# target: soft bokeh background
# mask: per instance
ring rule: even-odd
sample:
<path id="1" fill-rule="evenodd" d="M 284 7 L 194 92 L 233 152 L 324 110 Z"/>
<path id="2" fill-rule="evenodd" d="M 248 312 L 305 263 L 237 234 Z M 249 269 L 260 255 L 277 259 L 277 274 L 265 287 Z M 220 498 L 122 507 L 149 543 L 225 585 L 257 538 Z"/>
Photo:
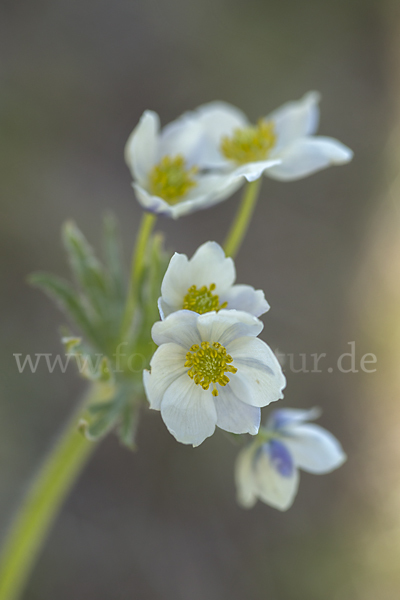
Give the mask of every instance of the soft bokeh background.
<path id="1" fill-rule="evenodd" d="M 259 503 L 250 513 L 236 506 L 232 467 L 237 451 L 219 431 L 196 450 L 175 443 L 156 412 L 146 414 L 139 428 L 139 453 L 129 453 L 111 436 L 101 445 L 66 504 L 53 529 L 24 595 L 24 600 L 119 599 L 261 600 L 398 600 L 400 594 L 400 218 L 398 206 L 400 191 L 400 18 L 398 2 L 365 0 L 284 1 L 272 0 L 136 0 L 0 1 L 0 266 L 1 270 L 0 485 L 1 532 L 2 536 L 30 478 L 85 387 L 72 368 L 66 373 L 18 373 L 12 353 L 61 352 L 57 327 L 65 320 L 47 299 L 24 283 L 28 273 L 38 269 L 68 274 L 58 232 L 64 220 L 72 216 L 98 249 L 102 214 L 111 208 L 121 220 L 126 254 L 130 253 L 141 213 L 133 195 L 123 157 L 124 142 L 146 107 L 158 111 L 164 125 L 189 108 L 217 98 L 241 107 L 253 121 L 288 100 L 296 99 L 312 88 L 322 92 L 321 134 L 335 136 L 356 151 L 353 163 L 289 184 L 265 180 L 256 217 L 237 263 L 238 280 L 264 289 L 272 309 L 265 317 L 263 339 L 283 353 L 328 353 L 323 373 L 289 373 L 285 406 L 322 406 L 321 423 L 340 438 L 350 458 L 342 469 L 323 478 L 302 474 L 299 494 L 292 510 L 283 514 Z M 166 233 L 169 248 L 191 254 L 205 239 L 223 240 L 239 198 L 176 222 L 163 221 L 157 226 Z M 376 374 L 326 372 L 355 340 L 357 361 L 368 351 L 378 355 Z"/>

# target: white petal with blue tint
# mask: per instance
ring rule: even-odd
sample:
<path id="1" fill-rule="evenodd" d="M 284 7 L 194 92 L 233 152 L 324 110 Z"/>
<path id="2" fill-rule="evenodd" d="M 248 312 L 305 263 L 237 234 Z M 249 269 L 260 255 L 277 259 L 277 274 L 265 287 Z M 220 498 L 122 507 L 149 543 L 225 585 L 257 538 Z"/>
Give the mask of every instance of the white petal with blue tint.
<path id="1" fill-rule="evenodd" d="M 300 409 L 282 408 L 273 411 L 267 423 L 267 429 L 279 431 L 289 426 L 298 424 L 307 421 L 316 419 L 321 416 L 322 412 L 317 406 L 310 409 Z"/>
<path id="2" fill-rule="evenodd" d="M 254 463 L 253 467 L 256 486 L 257 496 L 264 502 L 282 511 L 287 510 L 292 505 L 298 489 L 299 479 L 299 474 L 297 469 L 294 465 L 290 463 L 290 456 L 285 450 L 284 446 L 278 442 L 270 443 L 260 447 L 254 458 Z"/>
<path id="3" fill-rule="evenodd" d="M 320 474 L 327 473 L 341 466 L 346 461 L 346 456 L 338 440 L 329 432 L 320 426 L 313 424 L 301 424 L 299 425 L 286 428 L 284 432 L 284 442 L 292 454 L 296 465 L 306 471 L 316 474 Z"/>

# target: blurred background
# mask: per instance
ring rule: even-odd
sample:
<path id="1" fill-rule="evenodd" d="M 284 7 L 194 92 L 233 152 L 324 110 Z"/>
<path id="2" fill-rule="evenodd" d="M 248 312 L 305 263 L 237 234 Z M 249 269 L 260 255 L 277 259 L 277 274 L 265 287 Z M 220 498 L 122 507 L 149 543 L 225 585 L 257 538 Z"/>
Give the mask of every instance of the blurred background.
<path id="1" fill-rule="evenodd" d="M 112 435 L 101 444 L 69 498 L 50 535 L 23 596 L 24 600 L 77 599 L 210 600 L 397 600 L 400 596 L 400 155 L 400 9 L 398 2 L 365 0 L 188 0 L 66 0 L 0 0 L 0 326 L 1 330 L 0 423 L 0 535 L 5 532 L 33 474 L 86 386 L 75 371 L 48 373 L 44 365 L 34 373 L 19 373 L 12 353 L 60 353 L 59 326 L 66 321 L 49 300 L 25 283 L 29 272 L 43 270 L 69 276 L 59 234 L 62 223 L 71 216 L 99 250 L 102 215 L 111 209 L 121 221 L 127 264 L 141 214 L 122 155 L 126 139 L 146 108 L 157 110 L 164 125 L 184 111 L 217 98 L 242 108 L 252 121 L 314 88 L 322 93 L 320 132 L 347 143 L 356 153 L 353 162 L 289 184 L 265 179 L 252 228 L 237 261 L 238 281 L 264 289 L 272 308 L 266 316 L 262 338 L 282 353 L 328 353 L 321 373 L 287 373 L 288 383 L 283 407 L 323 407 L 320 423 L 339 437 L 349 457 L 342 469 L 321 478 L 302 473 L 298 498 L 286 514 L 259 503 L 251 512 L 237 507 L 232 469 L 237 450 L 219 431 L 196 450 L 176 443 L 155 411 L 146 413 L 141 423 L 136 454 L 125 450 Z M 231 200 L 177 221 L 158 220 L 158 228 L 166 233 L 168 249 L 190 254 L 207 239 L 223 242 L 240 195 Z M 326 371 L 355 342 L 357 365 L 365 353 L 375 353 L 378 359 L 376 373 Z"/>

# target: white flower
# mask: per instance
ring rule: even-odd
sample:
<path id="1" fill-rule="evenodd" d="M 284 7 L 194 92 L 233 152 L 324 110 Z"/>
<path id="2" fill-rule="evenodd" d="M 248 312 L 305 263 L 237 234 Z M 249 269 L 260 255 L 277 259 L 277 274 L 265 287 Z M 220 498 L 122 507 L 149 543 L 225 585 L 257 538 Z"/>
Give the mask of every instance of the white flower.
<path id="1" fill-rule="evenodd" d="M 197 446 L 214 433 L 215 426 L 233 433 L 248 433 L 255 435 L 258 431 L 260 423 L 260 408 L 283 397 L 282 392 L 286 382 L 279 363 L 270 348 L 256 336 L 261 332 L 263 325 L 256 317 L 244 312 L 232 310 L 223 310 L 200 315 L 192 311 L 182 310 L 173 313 L 153 326 L 152 333 L 153 340 L 159 346 L 151 360 L 151 372 L 144 371 L 144 386 L 151 409 L 161 410 L 161 415 L 169 431 L 180 442 Z"/>
<path id="2" fill-rule="evenodd" d="M 199 247 L 191 259 L 184 254 L 175 253 L 170 262 L 161 286 L 161 296 L 158 303 L 162 320 L 171 313 L 182 309 L 186 309 L 201 313 L 220 310 L 222 308 L 242 310 L 258 317 L 269 310 L 269 306 L 262 291 L 247 285 L 234 285 L 236 275 L 234 262 L 231 258 L 227 258 L 221 246 L 215 242 L 207 242 Z"/>
<path id="3" fill-rule="evenodd" d="M 228 174 L 244 176 L 248 181 L 254 181 L 264 173 L 274 179 L 287 181 L 299 179 L 332 165 L 344 164 L 351 160 L 353 153 L 349 148 L 333 138 L 314 135 L 318 127 L 319 115 L 318 103 L 320 96 L 315 92 L 309 92 L 301 100 L 287 103 L 266 117 L 260 119 L 257 125 L 250 124 L 246 116 L 238 109 L 224 102 L 213 102 L 199 107 L 196 111 L 184 114 L 181 118 L 189 125 L 200 124 L 203 130 L 202 152 L 198 156 L 199 165 L 210 168 L 220 169 Z"/>
<path id="4" fill-rule="evenodd" d="M 346 456 L 338 440 L 328 431 L 318 425 L 306 423 L 307 420 L 318 418 L 320 413 L 318 409 L 305 410 L 287 409 L 273 411 L 265 429 L 261 429 L 257 439 L 240 452 L 236 463 L 235 474 L 239 503 L 246 508 L 252 507 L 258 499 L 282 511 L 287 510 L 292 504 L 298 488 L 299 478 L 298 468 L 311 473 L 318 474 L 328 473 L 342 465 Z"/>
<path id="5" fill-rule="evenodd" d="M 125 150 L 125 159 L 134 179 L 133 187 L 140 203 L 145 210 L 158 214 L 175 218 L 209 207 L 223 200 L 234 192 L 241 185 L 241 178 L 234 175 L 229 176 L 212 173 L 202 174 L 196 161 L 198 154 L 202 132 L 200 124 L 193 121 L 189 123 L 183 120 L 172 122 L 160 132 L 159 116 L 154 111 L 145 111 L 139 123 L 129 138 Z"/>

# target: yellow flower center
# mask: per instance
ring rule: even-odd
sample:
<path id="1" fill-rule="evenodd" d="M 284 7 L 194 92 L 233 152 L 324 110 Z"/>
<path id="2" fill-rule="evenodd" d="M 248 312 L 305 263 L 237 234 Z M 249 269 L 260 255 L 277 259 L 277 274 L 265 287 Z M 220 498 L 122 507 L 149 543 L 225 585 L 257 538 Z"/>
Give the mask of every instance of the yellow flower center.
<path id="1" fill-rule="evenodd" d="M 204 285 L 199 290 L 195 284 L 188 289 L 188 293 L 185 295 L 182 308 L 193 311 L 197 313 L 202 314 L 212 311 L 218 311 L 227 307 L 228 303 L 227 302 L 219 303 L 219 296 L 213 293 L 216 287 L 215 283 L 212 283 L 208 288 Z"/>
<path id="2" fill-rule="evenodd" d="M 224 387 L 230 380 L 224 372 L 236 373 L 237 369 L 233 365 L 227 364 L 233 361 L 232 357 L 227 353 L 225 347 L 216 341 L 212 343 L 203 341 L 200 346 L 197 344 L 192 345 L 186 356 L 185 367 L 190 367 L 188 374 L 196 385 L 200 385 L 205 390 L 209 389 L 210 384 L 214 384 L 212 394 L 217 397 L 218 393 L 215 384 L 218 383 Z"/>
<path id="3" fill-rule="evenodd" d="M 257 125 L 248 127 L 235 129 L 231 137 L 227 136 L 223 137 L 220 148 L 223 155 L 228 159 L 240 164 L 265 160 L 276 142 L 276 137 L 273 123 L 260 119 Z"/>
<path id="4" fill-rule="evenodd" d="M 198 171 L 197 167 L 187 168 L 185 159 L 181 154 L 174 157 L 164 156 L 158 164 L 154 166 L 149 175 L 150 193 L 165 200 L 168 204 L 172 205 L 178 203 L 189 190 L 197 185 L 194 176 Z"/>

